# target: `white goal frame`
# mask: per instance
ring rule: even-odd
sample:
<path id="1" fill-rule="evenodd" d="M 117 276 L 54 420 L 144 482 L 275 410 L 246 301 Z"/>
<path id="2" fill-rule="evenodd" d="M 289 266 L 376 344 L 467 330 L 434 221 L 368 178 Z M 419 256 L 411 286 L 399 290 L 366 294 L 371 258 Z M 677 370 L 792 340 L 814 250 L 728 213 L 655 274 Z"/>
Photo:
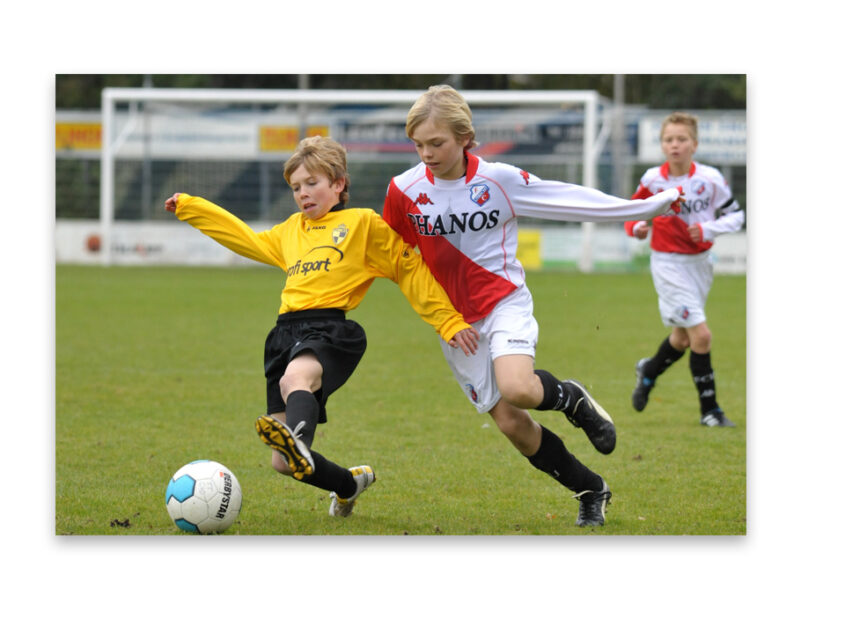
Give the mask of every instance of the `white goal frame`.
<path id="1" fill-rule="evenodd" d="M 158 88 L 104 88 L 101 95 L 102 116 L 101 173 L 100 202 L 101 263 L 107 266 L 112 264 L 112 229 L 114 218 L 115 161 L 116 153 L 136 125 L 137 117 L 130 116 L 122 130 L 115 129 L 115 114 L 118 103 L 130 104 L 130 115 L 134 103 L 149 102 L 255 104 L 327 105 L 339 104 L 410 105 L 420 96 L 420 90 L 337 90 L 315 89 L 180 89 Z M 462 94 L 470 105 L 581 105 L 584 109 L 583 172 L 583 186 L 596 188 L 598 157 L 607 138 L 610 126 L 605 122 L 599 134 L 598 109 L 600 97 L 597 92 L 588 90 L 512 91 L 487 91 L 463 90 Z M 579 270 L 586 272 L 593 271 L 592 237 L 593 223 L 582 223 L 582 251 L 579 262 Z"/>

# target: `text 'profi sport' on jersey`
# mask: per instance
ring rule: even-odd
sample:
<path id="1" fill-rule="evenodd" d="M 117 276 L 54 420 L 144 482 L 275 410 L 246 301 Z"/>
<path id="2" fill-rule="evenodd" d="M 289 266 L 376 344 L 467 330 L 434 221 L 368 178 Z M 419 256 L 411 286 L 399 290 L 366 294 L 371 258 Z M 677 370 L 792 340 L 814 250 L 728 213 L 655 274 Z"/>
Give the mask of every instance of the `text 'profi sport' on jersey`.
<path id="1" fill-rule="evenodd" d="M 431 274 L 419 255 L 407 247 L 400 237 L 372 209 L 334 209 L 315 221 L 300 212 L 294 213 L 288 219 L 266 231 L 255 232 L 244 222 L 223 208 L 202 198 L 182 194 L 177 202 L 176 217 L 190 224 L 225 247 L 245 257 L 282 269 L 287 275 L 281 295 L 280 313 L 329 308 L 333 308 L 348 312 L 358 306 L 375 278 L 383 277 L 396 282 L 414 310 L 447 341 L 468 326 L 453 307 L 444 291 Z"/>

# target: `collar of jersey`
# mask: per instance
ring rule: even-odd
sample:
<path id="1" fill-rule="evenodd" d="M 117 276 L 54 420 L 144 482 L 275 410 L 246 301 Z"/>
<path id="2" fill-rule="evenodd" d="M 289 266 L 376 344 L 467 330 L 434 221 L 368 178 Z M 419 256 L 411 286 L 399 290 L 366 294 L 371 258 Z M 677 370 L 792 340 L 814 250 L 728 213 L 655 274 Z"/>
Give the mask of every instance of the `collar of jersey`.
<path id="1" fill-rule="evenodd" d="M 309 218 L 303 213 L 302 215 L 306 222 L 317 223 L 322 222 L 325 218 L 325 216 L 333 212 L 345 210 L 346 208 L 342 202 L 339 203 L 332 207 L 326 214 L 316 221 Z"/>
<path id="2" fill-rule="evenodd" d="M 465 151 L 464 156 L 467 162 L 467 166 L 465 178 L 465 183 L 469 183 L 477 172 L 479 164 L 479 158 Z M 427 166 L 425 169 L 425 174 L 427 179 L 431 184 L 435 184 L 435 177 Z"/>
<path id="3" fill-rule="evenodd" d="M 660 171 L 661 176 L 665 179 L 668 179 L 670 175 L 669 170 L 670 169 L 668 161 L 661 166 Z M 693 160 L 689 172 L 687 175 L 689 177 L 693 176 L 696 171 L 696 164 Z"/>

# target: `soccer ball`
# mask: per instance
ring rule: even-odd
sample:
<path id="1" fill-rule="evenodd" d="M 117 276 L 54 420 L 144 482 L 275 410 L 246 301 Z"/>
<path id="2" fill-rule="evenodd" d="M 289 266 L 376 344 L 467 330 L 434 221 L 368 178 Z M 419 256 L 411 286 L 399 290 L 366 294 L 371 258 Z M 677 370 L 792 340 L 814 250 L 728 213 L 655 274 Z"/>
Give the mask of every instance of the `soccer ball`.
<path id="1" fill-rule="evenodd" d="M 167 486 L 165 497 L 167 511 L 178 528 L 191 533 L 215 533 L 222 532 L 229 528 L 238 516 L 241 508 L 242 494 L 238 480 L 228 468 L 217 462 L 209 460 L 197 460 L 185 465 L 175 472 Z"/>

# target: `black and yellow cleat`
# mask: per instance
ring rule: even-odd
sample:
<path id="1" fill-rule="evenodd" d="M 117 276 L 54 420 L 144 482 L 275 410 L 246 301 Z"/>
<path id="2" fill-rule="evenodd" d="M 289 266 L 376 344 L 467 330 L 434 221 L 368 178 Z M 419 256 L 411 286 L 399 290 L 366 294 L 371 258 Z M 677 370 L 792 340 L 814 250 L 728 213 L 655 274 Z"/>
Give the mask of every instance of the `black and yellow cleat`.
<path id="1" fill-rule="evenodd" d="M 255 422 L 256 431 L 263 442 L 283 455 L 293 473 L 293 477 L 299 480 L 314 473 L 314 462 L 309 450 L 305 443 L 301 441 L 297 432 L 304 424 L 304 420 L 293 432 L 287 424 L 267 415 L 262 415 Z"/>

